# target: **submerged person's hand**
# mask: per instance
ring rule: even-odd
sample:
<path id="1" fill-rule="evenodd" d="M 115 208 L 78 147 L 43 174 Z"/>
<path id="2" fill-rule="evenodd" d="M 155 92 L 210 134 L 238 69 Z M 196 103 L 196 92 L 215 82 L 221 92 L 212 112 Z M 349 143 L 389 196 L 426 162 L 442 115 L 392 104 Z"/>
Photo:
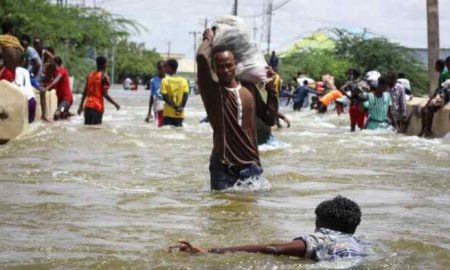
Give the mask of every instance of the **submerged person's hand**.
<path id="1" fill-rule="evenodd" d="M 169 247 L 168 251 L 171 252 L 174 250 L 178 250 L 183 252 L 196 253 L 208 253 L 208 250 L 204 248 L 197 246 L 193 245 L 189 242 L 185 240 L 179 240 L 177 245 L 171 246 Z"/>

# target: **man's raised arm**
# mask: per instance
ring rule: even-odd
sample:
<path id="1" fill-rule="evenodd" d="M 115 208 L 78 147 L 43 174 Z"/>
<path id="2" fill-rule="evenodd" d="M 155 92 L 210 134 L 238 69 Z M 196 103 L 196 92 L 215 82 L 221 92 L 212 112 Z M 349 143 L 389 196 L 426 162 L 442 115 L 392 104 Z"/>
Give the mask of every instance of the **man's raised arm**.
<path id="1" fill-rule="evenodd" d="M 207 29 L 203 35 L 203 41 L 198 49 L 196 58 L 197 64 L 197 70 L 198 68 L 197 77 L 199 90 L 202 96 L 205 97 L 206 92 L 212 89 L 217 87 L 216 84 L 217 84 L 213 78 L 213 71 L 211 67 L 210 60 L 210 56 L 212 48 L 213 32 L 211 29 Z"/>

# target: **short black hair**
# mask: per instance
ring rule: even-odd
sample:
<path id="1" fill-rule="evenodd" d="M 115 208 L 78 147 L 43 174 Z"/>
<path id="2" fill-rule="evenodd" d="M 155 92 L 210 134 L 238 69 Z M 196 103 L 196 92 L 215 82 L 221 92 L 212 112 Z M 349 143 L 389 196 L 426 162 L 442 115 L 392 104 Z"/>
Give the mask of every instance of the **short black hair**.
<path id="1" fill-rule="evenodd" d="M 398 74 L 398 78 L 401 79 L 407 78 L 406 77 L 405 73 L 401 72 Z"/>
<path id="2" fill-rule="evenodd" d="M 309 85 L 308 80 L 304 80 L 303 83 L 303 85 L 308 85 L 308 83 Z"/>
<path id="3" fill-rule="evenodd" d="M 355 68 L 351 68 L 353 69 L 349 69 L 349 72 L 353 77 L 355 79 L 359 78 L 361 76 L 361 72 L 357 69 Z"/>
<path id="4" fill-rule="evenodd" d="M 57 56 L 53 58 L 53 61 L 59 66 L 63 65 L 62 64 L 62 60 L 61 57 Z"/>
<path id="5" fill-rule="evenodd" d="M 157 61 L 156 66 L 156 68 L 160 68 L 158 67 L 165 65 L 165 61 L 161 60 L 159 61 Z"/>
<path id="6" fill-rule="evenodd" d="M 386 76 L 386 78 L 388 82 L 389 85 L 391 86 L 395 85 L 395 82 L 396 84 L 398 77 L 397 79 L 397 75 L 393 72 L 388 72 Z"/>
<path id="7" fill-rule="evenodd" d="M 107 61 L 106 57 L 102 56 L 98 56 L 96 59 L 96 64 L 98 69 L 99 68 L 103 66 L 107 63 Z"/>
<path id="8" fill-rule="evenodd" d="M 445 61 L 442 59 L 438 59 L 435 64 L 435 66 L 437 70 L 437 71 L 442 72 L 445 68 Z"/>
<path id="9" fill-rule="evenodd" d="M 325 201 L 319 204 L 315 210 L 316 217 L 318 222 L 322 227 L 333 230 L 345 233 L 351 234 L 355 233 L 357 227 L 360 223 L 362 214 L 360 208 L 357 203 L 347 198 L 338 195 L 334 199 Z"/>
<path id="10" fill-rule="evenodd" d="M 30 46 L 31 40 L 31 39 L 29 35 L 28 35 L 25 34 L 21 35 L 21 40 L 23 41 L 27 41 L 27 42 Z"/>
<path id="11" fill-rule="evenodd" d="M 446 65 L 450 65 L 450 56 L 445 59 L 445 63 Z"/>
<path id="12" fill-rule="evenodd" d="M 33 44 L 36 43 L 41 43 L 39 44 L 43 45 L 43 42 L 41 38 L 39 37 L 35 37 L 33 40 Z"/>
<path id="13" fill-rule="evenodd" d="M 389 80 L 388 78 L 384 76 L 380 76 L 378 79 L 378 87 L 382 87 L 390 85 L 389 84 Z"/>
<path id="14" fill-rule="evenodd" d="M 232 48 L 228 46 L 220 45 L 215 47 L 214 47 L 211 52 L 211 65 L 214 69 L 215 65 L 215 59 L 214 59 L 216 54 L 219 53 L 227 52 L 228 51 L 233 54 L 233 58 L 234 56 L 234 54 Z"/>
<path id="15" fill-rule="evenodd" d="M 178 67 L 178 63 L 177 60 L 174 59 L 170 59 L 166 61 L 166 65 L 170 67 L 175 71 L 177 71 Z"/>
<path id="16" fill-rule="evenodd" d="M 14 25 L 11 21 L 7 20 L 3 22 L 1 26 L 2 30 L 3 33 L 6 34 L 12 32 L 13 28 L 14 30 Z"/>

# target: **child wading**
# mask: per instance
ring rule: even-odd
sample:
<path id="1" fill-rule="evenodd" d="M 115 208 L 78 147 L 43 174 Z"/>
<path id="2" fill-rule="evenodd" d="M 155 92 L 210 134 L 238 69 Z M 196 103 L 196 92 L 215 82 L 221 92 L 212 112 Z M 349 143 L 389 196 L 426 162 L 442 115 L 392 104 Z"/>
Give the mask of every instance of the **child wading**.
<path id="1" fill-rule="evenodd" d="M 300 236 L 289 242 L 278 244 L 250 245 L 220 248 L 214 248 L 208 249 L 193 245 L 187 241 L 179 241 L 177 245 L 170 247 L 169 251 L 176 249 L 187 252 L 196 253 L 212 253 L 221 254 L 229 252 L 242 252 L 303 257 L 317 261 L 329 261 L 337 259 L 350 259 L 361 258 L 367 256 L 367 243 L 354 236 L 355 231 L 361 220 L 361 211 L 358 205 L 354 202 L 344 197 L 338 196 L 333 199 L 320 203 L 315 210 L 316 218 L 316 228 L 315 232 L 309 235 Z"/>

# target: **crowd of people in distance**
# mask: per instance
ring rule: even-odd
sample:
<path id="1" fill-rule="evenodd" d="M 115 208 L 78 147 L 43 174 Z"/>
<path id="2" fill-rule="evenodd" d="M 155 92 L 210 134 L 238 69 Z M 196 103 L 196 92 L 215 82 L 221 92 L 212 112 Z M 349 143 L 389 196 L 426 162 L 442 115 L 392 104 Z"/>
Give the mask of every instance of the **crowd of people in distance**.
<path id="1" fill-rule="evenodd" d="M 404 73 L 397 74 L 390 72 L 383 76 L 378 71 L 369 71 L 363 78 L 357 69 L 350 69 L 347 73 L 347 80 L 341 87 L 336 87 L 332 76 L 327 74 L 322 77 L 322 81 L 317 82 L 300 72 L 294 77 L 293 81 L 282 88 L 280 95 L 285 101 L 285 105 L 289 105 L 292 99 L 293 111 L 299 111 L 307 107 L 321 113 L 327 112 L 333 104 L 337 114 L 343 113 L 346 107 L 350 115 L 351 131 L 355 131 L 357 126 L 360 129 L 385 129 L 391 126 L 399 132 L 405 132 L 408 126 L 407 103 L 413 98 L 410 81 L 406 77 Z M 433 120 L 433 115 L 448 103 L 450 83 L 449 77 L 450 57 L 445 60 L 438 60 L 436 64 L 436 70 L 440 75 L 437 89 L 421 113 L 423 122 L 421 136 L 432 137 L 431 127 Z"/>

